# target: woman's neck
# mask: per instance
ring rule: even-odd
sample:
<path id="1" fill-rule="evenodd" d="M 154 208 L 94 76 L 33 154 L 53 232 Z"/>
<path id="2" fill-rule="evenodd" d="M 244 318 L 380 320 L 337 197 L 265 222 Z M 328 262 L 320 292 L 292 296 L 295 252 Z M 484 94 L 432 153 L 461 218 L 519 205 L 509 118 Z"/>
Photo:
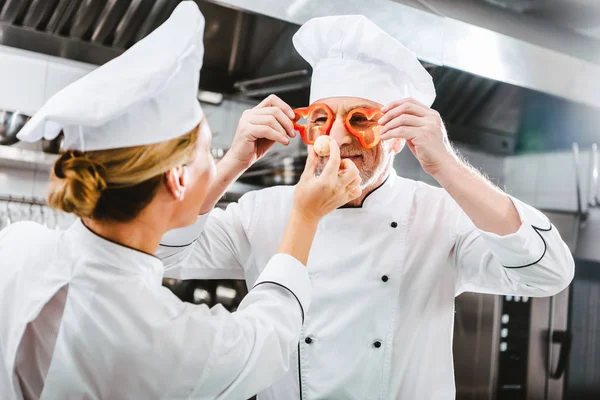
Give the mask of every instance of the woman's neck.
<path id="1" fill-rule="evenodd" d="M 107 221 L 88 219 L 83 220 L 84 224 L 95 233 L 103 238 L 121 245 L 146 253 L 150 255 L 154 255 L 159 247 L 160 241 L 166 230 L 154 221 L 150 223 L 141 216 L 133 220 L 128 222 Z"/>

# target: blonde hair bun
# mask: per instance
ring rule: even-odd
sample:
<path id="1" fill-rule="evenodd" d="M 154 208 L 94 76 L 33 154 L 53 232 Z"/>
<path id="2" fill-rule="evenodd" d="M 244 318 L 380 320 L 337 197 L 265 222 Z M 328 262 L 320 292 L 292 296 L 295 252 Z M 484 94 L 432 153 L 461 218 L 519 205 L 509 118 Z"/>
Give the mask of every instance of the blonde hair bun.
<path id="1" fill-rule="evenodd" d="M 48 199 L 49 206 L 62 211 L 74 214 L 81 218 L 127 222 L 135 218 L 155 197 L 163 183 L 165 171 L 189 163 L 195 159 L 198 150 L 197 146 L 200 130 L 197 125 L 190 132 L 169 141 L 148 145 L 92 151 L 88 152 L 70 151 L 62 155 L 55 163 L 52 171 Z"/>
<path id="2" fill-rule="evenodd" d="M 91 159 L 81 152 L 75 151 L 70 151 L 61 155 L 54 165 L 51 178 L 52 184 L 48 199 L 50 206 L 67 213 L 71 213 L 83 218 L 89 218 L 93 217 L 95 208 L 102 193 L 107 188 L 106 177 L 106 171 L 103 165 L 97 161 Z"/>

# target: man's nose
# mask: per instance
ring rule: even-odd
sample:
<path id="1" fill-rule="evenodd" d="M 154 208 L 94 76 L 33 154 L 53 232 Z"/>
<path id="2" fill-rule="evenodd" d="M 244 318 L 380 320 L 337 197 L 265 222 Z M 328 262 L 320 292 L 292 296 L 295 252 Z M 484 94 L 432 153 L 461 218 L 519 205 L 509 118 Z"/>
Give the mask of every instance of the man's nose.
<path id="1" fill-rule="evenodd" d="M 351 134 L 347 130 L 341 118 L 336 118 L 331 128 L 330 133 L 331 138 L 335 139 L 340 146 L 347 144 L 351 144 L 353 139 Z"/>

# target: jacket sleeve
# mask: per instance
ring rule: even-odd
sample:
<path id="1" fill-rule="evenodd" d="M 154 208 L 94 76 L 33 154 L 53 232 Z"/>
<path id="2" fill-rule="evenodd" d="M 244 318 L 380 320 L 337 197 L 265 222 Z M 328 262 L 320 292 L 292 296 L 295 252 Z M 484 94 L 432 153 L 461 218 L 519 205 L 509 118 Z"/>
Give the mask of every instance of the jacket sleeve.
<path id="1" fill-rule="evenodd" d="M 211 309 L 205 306 L 188 305 L 186 310 L 169 328 L 170 333 L 164 336 L 170 353 L 179 348 L 177 366 L 168 369 L 170 387 L 164 398 L 243 399 L 247 399 L 276 382 L 289 370 L 294 358 L 305 313 L 310 305 L 311 295 L 310 281 L 306 268 L 297 260 L 289 255 L 277 254 L 270 261 L 236 312 L 230 313 L 220 306 L 216 306 Z"/>
<path id="2" fill-rule="evenodd" d="M 195 224 L 186 228 L 169 231 L 162 239 L 156 256 L 162 260 L 165 266 L 165 277 L 180 279 L 244 279 L 244 271 L 243 266 L 250 254 L 251 249 L 248 237 L 253 222 L 254 214 L 255 193 L 251 192 L 243 196 L 238 203 L 230 203 L 225 210 L 215 209 L 208 214 L 199 216 Z"/>
<path id="3" fill-rule="evenodd" d="M 456 204 L 457 214 L 454 237 L 453 260 L 457 270 L 456 295 L 465 292 L 473 292 L 504 295 L 516 295 L 536 297 L 551 296 L 560 292 L 570 284 L 574 275 L 574 261 L 570 250 L 548 218 L 536 209 L 516 199 L 511 197 L 521 219 L 521 225 L 517 233 L 501 236 L 480 230 L 476 227 L 465 213 Z"/>

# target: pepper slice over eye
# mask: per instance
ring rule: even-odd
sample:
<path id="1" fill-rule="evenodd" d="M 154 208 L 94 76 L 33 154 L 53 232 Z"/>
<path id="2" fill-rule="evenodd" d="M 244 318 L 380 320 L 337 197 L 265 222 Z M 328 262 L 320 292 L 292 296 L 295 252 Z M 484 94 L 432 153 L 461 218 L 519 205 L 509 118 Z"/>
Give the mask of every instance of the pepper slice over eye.
<path id="1" fill-rule="evenodd" d="M 329 135 L 331 129 L 335 120 L 335 114 L 327 104 L 321 103 L 315 103 L 310 106 L 302 108 L 295 109 L 294 127 L 299 133 L 304 143 L 308 145 L 313 145 L 318 136 Z M 349 133 L 357 138 L 362 146 L 368 149 L 377 145 L 380 140 L 380 131 L 382 127 L 377 122 L 384 114 L 380 109 L 374 108 L 361 107 L 350 110 L 346 115 L 344 119 L 344 123 L 346 128 Z"/>
<path id="2" fill-rule="evenodd" d="M 377 145 L 380 140 L 380 135 L 379 133 L 382 127 L 377 122 L 384 114 L 380 109 L 372 108 L 357 108 L 349 111 L 344 120 L 345 126 L 349 133 L 356 137 L 364 148 L 371 148 Z"/>
<path id="3" fill-rule="evenodd" d="M 314 144 L 315 139 L 320 136 L 329 134 L 331 128 L 335 119 L 335 116 L 332 110 L 326 104 L 318 103 L 314 103 L 310 107 L 298 108 L 294 110 L 295 117 L 293 123 L 295 129 L 299 132 L 302 139 L 305 144 L 310 145 Z M 303 119 L 303 122 L 299 122 Z"/>

